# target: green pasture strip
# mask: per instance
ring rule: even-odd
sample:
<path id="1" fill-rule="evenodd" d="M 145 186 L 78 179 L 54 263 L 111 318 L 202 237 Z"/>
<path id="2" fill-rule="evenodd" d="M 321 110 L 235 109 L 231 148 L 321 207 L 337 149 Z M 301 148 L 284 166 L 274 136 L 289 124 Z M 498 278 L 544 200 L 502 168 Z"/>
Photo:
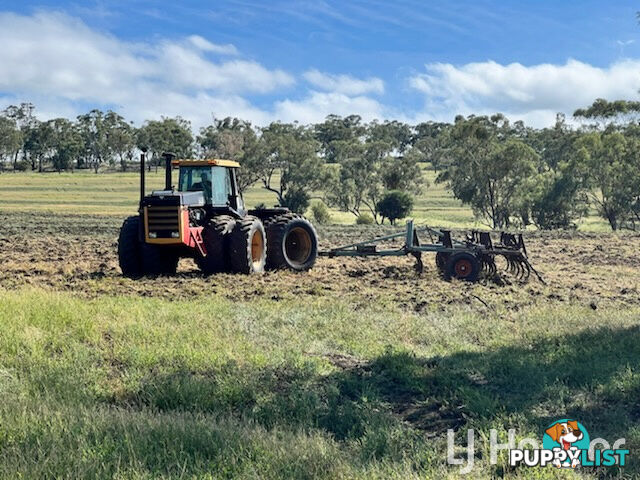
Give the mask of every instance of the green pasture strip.
<path id="1" fill-rule="evenodd" d="M 594 437 L 625 438 L 632 453 L 640 446 L 637 409 L 640 386 L 640 309 L 596 310 L 569 304 L 562 307 L 540 304 L 508 315 L 500 311 L 481 316 L 464 306 L 416 314 L 391 305 L 354 306 L 339 299 L 231 301 L 219 296 L 187 301 L 105 296 L 90 300 L 41 289 L 0 292 L 0 478 L 457 478 L 457 469 L 446 465 L 446 429 L 453 428 L 461 439 L 468 427 L 476 429 L 481 455 L 472 477 L 573 478 L 573 474 L 551 468 L 510 471 L 502 455 L 498 465 L 488 465 L 488 451 L 481 442 L 492 428 L 541 439 L 545 426 L 556 418 L 578 418 Z M 632 456 L 624 474 L 639 475 L 638 459 Z"/>
<path id="2" fill-rule="evenodd" d="M 10 173 L 0 174 L 0 209 L 17 212 L 45 211 L 55 213 L 76 213 L 102 215 L 113 214 L 124 216 L 135 212 L 139 198 L 139 178 L 136 172 L 99 174 L 83 171 L 72 173 L 49 173 L 45 174 L 31 173 Z M 417 223 L 441 226 L 447 228 L 489 228 L 475 218 L 470 208 L 461 204 L 443 185 L 435 183 L 435 174 L 423 166 L 428 184 L 417 198 L 412 216 Z M 275 194 L 266 190 L 258 182 L 244 194 L 246 205 L 251 207 L 261 204 L 272 206 L 278 202 Z M 579 229 L 586 231 L 610 231 L 609 225 L 592 211 L 589 216 L 580 222 Z M 147 173 L 147 192 L 163 188 L 164 173 L 160 170 Z M 350 213 L 330 209 L 332 222 L 342 224 L 354 223 L 356 217 Z M 317 192 L 314 197 L 321 196 Z"/>

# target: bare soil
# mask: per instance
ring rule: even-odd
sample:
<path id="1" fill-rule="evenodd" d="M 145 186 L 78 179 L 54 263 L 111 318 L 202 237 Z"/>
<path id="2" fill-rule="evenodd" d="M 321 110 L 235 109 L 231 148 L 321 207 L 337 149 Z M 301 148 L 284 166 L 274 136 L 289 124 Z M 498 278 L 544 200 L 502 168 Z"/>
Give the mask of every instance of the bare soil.
<path id="1" fill-rule="evenodd" d="M 546 286 L 532 277 L 525 283 L 504 272 L 499 279 L 484 279 L 475 284 L 445 282 L 436 271 L 434 255 L 424 255 L 425 271 L 420 275 L 414 271 L 414 257 L 368 258 L 319 258 L 314 268 L 307 273 L 271 272 L 258 276 L 224 274 L 208 277 L 202 276 L 191 259 L 181 260 L 178 275 L 129 281 L 121 276 L 116 253 L 118 232 L 122 218 L 108 216 L 24 214 L 0 213 L 3 228 L 0 237 L 0 287 L 10 289 L 29 285 L 64 290 L 91 297 L 105 294 L 152 296 L 179 298 L 218 294 L 235 299 L 256 298 L 278 300 L 305 297 L 340 297 L 348 299 L 356 305 L 380 301 L 390 301 L 417 312 L 453 304 L 464 304 L 475 310 L 506 308 L 516 311 L 534 303 L 545 302 L 556 303 L 569 302 L 583 304 L 595 309 L 612 305 L 640 305 L 640 233 L 600 234 L 569 232 L 532 232 L 525 235 L 530 262 L 545 277 Z M 393 232 L 391 227 L 330 226 L 318 227 L 321 249 Z"/>

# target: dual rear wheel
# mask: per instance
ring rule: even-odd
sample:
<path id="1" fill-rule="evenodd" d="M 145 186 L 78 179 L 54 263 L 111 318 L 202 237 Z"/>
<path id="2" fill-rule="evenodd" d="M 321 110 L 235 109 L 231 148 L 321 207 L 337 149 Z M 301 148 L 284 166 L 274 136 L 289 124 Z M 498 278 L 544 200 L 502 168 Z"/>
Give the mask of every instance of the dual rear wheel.
<path id="1" fill-rule="evenodd" d="M 197 264 L 205 274 L 224 272 L 232 272 L 248 274 L 261 273 L 266 269 L 288 269 L 296 271 L 306 271 L 314 265 L 317 255 L 317 235 L 311 223 L 302 216 L 291 213 L 287 213 L 267 218 L 263 221 L 253 216 L 236 219 L 227 215 L 213 217 L 203 231 L 203 239 L 207 255 L 196 259 Z"/>
<path id="2" fill-rule="evenodd" d="M 263 272 L 266 264 L 266 236 L 263 224 L 257 217 L 250 216 L 240 219 L 227 215 L 219 215 L 210 219 L 209 224 L 205 226 L 202 233 L 204 245 L 207 256 L 196 256 L 196 263 L 205 275 L 225 272 L 232 272 L 248 274 Z"/>
<path id="3" fill-rule="evenodd" d="M 268 218 L 265 222 L 267 237 L 268 254 L 267 259 L 267 269 L 288 269 L 296 271 L 306 271 L 312 268 L 316 261 L 318 244 L 316 231 L 312 224 L 302 216 L 294 213 L 287 213 Z"/>

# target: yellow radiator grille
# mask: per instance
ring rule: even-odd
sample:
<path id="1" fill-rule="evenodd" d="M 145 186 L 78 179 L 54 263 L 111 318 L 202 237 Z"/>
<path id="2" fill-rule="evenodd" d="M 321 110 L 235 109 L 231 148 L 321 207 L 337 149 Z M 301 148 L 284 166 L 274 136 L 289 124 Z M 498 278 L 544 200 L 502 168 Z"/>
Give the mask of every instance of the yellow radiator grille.
<path id="1" fill-rule="evenodd" d="M 175 206 L 147 206 L 147 223 L 149 232 L 179 232 L 180 212 L 179 207 Z"/>

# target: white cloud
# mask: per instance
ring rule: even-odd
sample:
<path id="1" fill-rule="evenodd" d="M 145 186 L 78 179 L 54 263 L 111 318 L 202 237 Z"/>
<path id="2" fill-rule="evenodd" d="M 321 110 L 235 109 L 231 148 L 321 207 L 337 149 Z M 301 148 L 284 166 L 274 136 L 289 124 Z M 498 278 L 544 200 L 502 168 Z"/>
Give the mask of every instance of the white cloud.
<path id="1" fill-rule="evenodd" d="M 204 57 L 200 53 L 182 45 L 166 41 L 158 50 L 154 67 L 158 69 L 156 76 L 171 81 L 175 88 L 195 88 L 219 90 L 227 92 L 239 92 L 268 93 L 280 87 L 292 85 L 294 81 L 292 76 L 281 70 L 269 70 L 258 63 L 253 61 L 237 60 L 226 61 L 222 63 L 215 63 Z"/>
<path id="2" fill-rule="evenodd" d="M 380 94 L 384 93 L 384 83 L 380 78 L 372 77 L 365 79 L 359 79 L 352 76 L 343 74 L 335 75 L 322 72 L 315 69 L 311 69 L 304 73 L 304 78 L 312 85 L 322 90 L 349 95 L 360 95 L 368 93 Z"/>
<path id="3" fill-rule="evenodd" d="M 238 52 L 235 46 L 231 44 L 226 44 L 222 45 L 218 44 L 214 44 L 210 42 L 204 38 L 198 35 L 192 35 L 188 37 L 188 41 L 194 46 L 200 50 L 225 55 L 237 55 Z"/>
<path id="4" fill-rule="evenodd" d="M 196 126 L 209 121 L 212 113 L 218 116 L 235 115 L 262 122 L 267 118 L 265 112 L 250 105 L 240 94 L 262 94 L 292 85 L 296 80 L 285 71 L 268 69 L 257 62 L 239 59 L 219 60 L 209 58 L 207 54 L 228 55 L 238 53 L 233 45 L 216 45 L 199 36 L 193 36 L 177 41 L 163 41 L 156 44 L 135 44 L 124 42 L 110 35 L 93 31 L 83 22 L 63 14 L 39 12 L 30 17 L 0 12 L 0 92 L 8 92 L 10 99 L 21 99 L 33 101 L 39 109 L 52 115 L 69 114 L 76 104 L 111 105 L 128 118 L 138 122 L 163 115 L 181 115 L 193 121 Z"/>
<path id="5" fill-rule="evenodd" d="M 502 65 L 492 61 L 456 66 L 444 63 L 426 65 L 426 73 L 415 75 L 409 79 L 410 86 L 425 95 L 425 110 L 419 116 L 450 120 L 457 114 L 486 113 L 503 112 L 514 118 L 519 118 L 538 126 L 551 124 L 557 112 L 572 114 L 575 109 L 591 104 L 595 98 L 618 99 L 638 99 L 640 84 L 640 60 L 627 60 L 615 63 L 606 68 L 600 68 L 575 60 L 569 60 L 565 65 L 542 64 L 528 67 L 518 63 Z"/>
<path id="6" fill-rule="evenodd" d="M 274 117 L 279 120 L 286 122 L 298 121 L 303 124 L 323 121 L 327 115 L 332 114 L 343 116 L 359 113 L 366 122 L 375 118 L 384 118 L 383 112 L 384 108 L 378 101 L 365 96 L 350 96 L 336 92 L 331 93 L 311 91 L 308 96 L 301 100 L 296 101 L 287 99 L 276 103 Z"/>
<path id="7" fill-rule="evenodd" d="M 59 13 L 42 11 L 29 16 L 0 12 L 0 93 L 0 108 L 22 101 L 33 101 L 43 119 L 61 115 L 71 117 L 90 108 L 112 108 L 137 123 L 164 115 L 180 115 L 192 121 L 195 129 L 210 122 L 212 117 L 237 116 L 261 125 L 273 120 L 308 122 L 322 121 L 329 114 L 345 115 L 360 114 L 365 120 L 392 118 L 413 122 L 429 119 L 452 121 L 456 114 L 487 114 L 499 111 L 535 126 L 552 125 L 556 112 L 571 113 L 577 108 L 589 105 L 595 98 L 618 99 L 640 99 L 640 60 L 624 60 L 602 69 L 573 59 L 562 65 L 542 64 L 528 67 L 518 63 L 503 65 L 490 61 L 457 66 L 446 63 L 428 64 L 425 71 L 408 79 L 413 95 L 424 99 L 420 108 L 402 110 L 382 103 L 377 96 L 386 93 L 383 79 L 375 77 L 360 78 L 347 74 L 332 74 L 310 68 L 302 75 L 305 81 L 293 90 L 296 80 L 289 72 L 272 68 L 245 57 L 232 44 L 218 44 L 198 35 L 140 43 L 127 42 L 107 33 L 94 30 L 78 19 Z M 393 92 L 404 97 L 402 104 L 411 105 L 414 100 L 406 92 Z"/>

